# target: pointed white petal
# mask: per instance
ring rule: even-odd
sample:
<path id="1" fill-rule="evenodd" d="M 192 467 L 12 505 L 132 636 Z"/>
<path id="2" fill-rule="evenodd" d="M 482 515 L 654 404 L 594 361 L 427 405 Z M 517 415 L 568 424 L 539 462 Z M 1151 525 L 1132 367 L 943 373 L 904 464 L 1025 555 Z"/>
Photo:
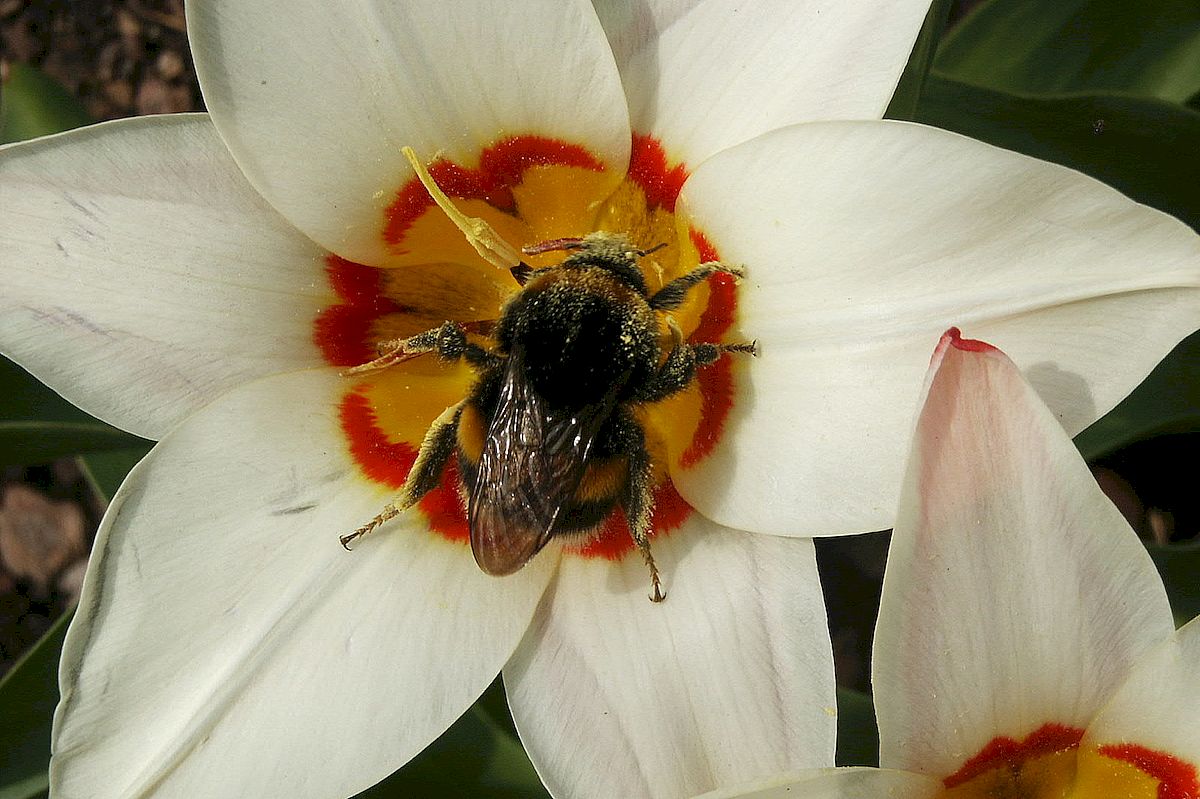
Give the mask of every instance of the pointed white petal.
<path id="1" fill-rule="evenodd" d="M 857 767 L 813 770 L 790 775 L 783 775 L 755 784 L 707 793 L 695 799 L 930 799 L 940 795 L 943 789 L 940 782 L 921 775 L 908 772 Z"/>
<path id="2" fill-rule="evenodd" d="M 873 685 L 881 742 L 881 765 L 943 777 L 953 773 L 997 735 L 1021 739 L 1048 723 L 1082 730 L 1146 650 L 1172 633 L 1171 615 L 1163 586 L 1146 551 L 1119 512 L 1103 494 L 1066 434 L 1012 362 L 997 349 L 948 334 L 935 355 L 927 398 L 919 418 L 889 557 L 874 645 Z"/>
<path id="3" fill-rule="evenodd" d="M 1174 756 L 1189 764 L 1200 773 L 1200 645 L 1200 616 L 1186 625 L 1140 660 L 1127 681 L 1088 728 L 1085 743 L 1096 746 L 1129 743 Z"/>
<path id="4" fill-rule="evenodd" d="M 762 536 L 722 528 L 694 514 L 677 532 L 653 540 L 653 553 L 663 574 L 667 597 L 661 605 L 649 602 L 649 573 L 636 552 L 619 563 L 564 555 L 558 578 L 504 676 L 517 729 L 541 777 L 554 795 L 577 797 L 679 797 L 788 770 L 832 764 L 835 729 L 835 702 L 831 651 L 811 541 Z"/>
<path id="5" fill-rule="evenodd" d="M 379 3 L 372 0 L 293 2 L 285 10 L 237 0 L 211 0 L 188 4 L 189 31 L 206 103 L 229 147 L 252 183 L 292 222 L 330 250 L 356 261 L 377 264 L 389 256 L 382 235 L 385 212 L 400 187 L 414 175 L 399 149 L 408 144 L 423 161 L 442 156 L 476 168 L 481 147 L 506 137 L 529 134 L 583 146 L 608 166 L 614 183 L 624 174 L 630 143 L 627 109 L 617 69 L 594 11 L 585 0 L 535 0 L 517 5 L 496 0 L 443 3 Z"/>
<path id="6" fill-rule="evenodd" d="M 178 427 L 136 468 L 117 495 L 105 519 L 64 652 L 53 742 L 52 782 L 57 795 L 182 797 L 285 796 L 348 796 L 385 777 L 446 728 L 488 684 L 520 641 L 555 563 L 553 557 L 541 559 L 519 574 L 501 580 L 482 575 L 465 545 L 429 534 L 419 514 L 404 515 L 347 553 L 337 536 L 369 519 L 392 497 L 356 477 L 337 428 L 337 397 L 344 384 L 330 373 L 313 371 L 267 378 L 223 396 Z"/>
<path id="7" fill-rule="evenodd" d="M 877 119 L 883 115 L 905 65 L 929 5 L 928 0 L 899 0 L 881 3 L 857 3 L 834 0 L 774 0 L 747 5 L 736 0 L 631 2 L 627 0 L 595 0 L 595 5 L 614 47 L 627 92 L 634 131 L 658 136 L 671 157 L 693 167 L 714 153 L 774 129 L 799 122 L 844 119 Z"/>
<path id="8" fill-rule="evenodd" d="M 157 439 L 186 414 L 233 386 L 265 374 L 321 364 L 321 357 L 312 342 L 312 321 L 318 308 L 329 300 L 322 274 L 323 252 L 271 209 L 244 180 L 207 118 L 201 114 L 119 121 L 6 148 L 0 153 L 0 283 L 0 345 L 5 353 L 86 411 L 130 432 Z"/>
<path id="9" fill-rule="evenodd" d="M 762 357 L 745 360 L 726 434 L 710 458 L 673 476 L 683 497 L 720 523 L 777 534 L 839 534 L 891 527 L 902 463 L 929 354 L 942 331 L 953 325 L 1006 349 L 1072 435 L 1113 407 L 1182 338 L 1200 326 L 1200 238 L 1180 222 L 1136 203 L 1082 174 L 930 128 L 888 121 L 794 125 L 722 154 L 699 168 L 682 190 L 687 213 L 727 260 L 748 269 L 739 293 L 740 326 L 728 338 L 757 339 Z"/>

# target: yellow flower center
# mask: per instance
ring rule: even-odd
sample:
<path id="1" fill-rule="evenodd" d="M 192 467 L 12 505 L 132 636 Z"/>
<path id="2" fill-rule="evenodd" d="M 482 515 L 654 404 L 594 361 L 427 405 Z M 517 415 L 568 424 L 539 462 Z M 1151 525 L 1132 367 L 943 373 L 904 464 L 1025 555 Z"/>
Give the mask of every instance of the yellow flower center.
<path id="1" fill-rule="evenodd" d="M 476 164 L 466 165 L 438 159 L 428 166 L 428 176 L 454 203 L 449 213 L 482 220 L 501 242 L 477 247 L 490 233 L 467 237 L 443 210 L 416 177 L 401 186 L 388 210 L 382 233 L 393 257 L 376 268 L 329 256 L 327 273 L 338 298 L 315 319 L 314 337 L 331 366 L 353 367 L 375 359 L 377 344 L 435 329 L 447 321 L 460 323 L 474 342 L 490 347 L 489 334 L 505 303 L 522 289 L 503 265 L 521 248 L 598 231 L 623 234 L 640 250 L 666 245 L 639 260 L 650 294 L 705 261 L 718 259 L 716 250 L 700 231 L 687 228 L 674 214 L 675 201 L 687 171 L 669 163 L 657 141 L 637 135 L 628 174 L 616 177 L 583 147 L 535 136 L 515 136 L 483 149 Z M 348 449 L 365 477 L 391 492 L 402 487 L 432 421 L 470 393 L 476 375 L 468 365 L 427 355 L 349 380 L 340 411 Z M 702 370 L 690 387 L 662 401 L 633 409 L 646 434 L 646 447 L 655 468 L 655 533 L 677 527 L 691 510 L 669 483 L 668 462 L 682 469 L 706 456 L 718 439 L 731 402 L 734 365 L 726 358 Z M 690 292 L 683 306 L 669 313 L 690 342 L 719 342 L 734 321 L 735 291 L 732 277 L 718 274 Z M 419 505 L 435 530 L 452 539 L 466 540 L 466 528 L 456 464 L 451 458 L 441 487 L 429 493 Z M 633 547 L 622 516 L 615 512 L 592 540 L 577 547 L 585 554 L 619 558 Z M 534 269 L 557 265 L 566 256 L 552 251 L 520 257 Z M 664 316 L 659 335 L 665 352 L 672 337 Z"/>

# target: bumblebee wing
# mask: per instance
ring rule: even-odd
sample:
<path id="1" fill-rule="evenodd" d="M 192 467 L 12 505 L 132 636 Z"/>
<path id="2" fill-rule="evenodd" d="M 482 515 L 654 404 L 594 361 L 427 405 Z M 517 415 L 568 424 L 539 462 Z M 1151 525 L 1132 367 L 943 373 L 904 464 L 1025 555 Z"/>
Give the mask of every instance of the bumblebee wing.
<path id="1" fill-rule="evenodd" d="M 509 356 L 498 397 L 497 406 L 486 435 L 474 485 L 470 490 L 468 512 L 472 550 L 478 564 L 487 574 L 504 575 L 517 571 L 550 540 L 561 509 L 575 493 L 583 476 L 592 443 L 612 407 L 611 402 L 590 406 L 573 413 L 552 410 L 525 377 L 522 352 L 515 350 Z"/>

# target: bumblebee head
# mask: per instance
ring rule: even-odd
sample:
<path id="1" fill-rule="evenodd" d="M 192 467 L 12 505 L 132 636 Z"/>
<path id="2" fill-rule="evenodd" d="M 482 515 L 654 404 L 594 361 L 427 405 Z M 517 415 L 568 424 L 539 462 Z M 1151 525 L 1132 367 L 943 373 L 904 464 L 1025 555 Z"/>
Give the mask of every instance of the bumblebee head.
<path id="1" fill-rule="evenodd" d="M 560 268 L 599 268 L 607 270 L 646 297 L 648 291 L 643 273 L 638 265 L 638 259 L 664 247 L 665 243 L 646 250 L 638 250 L 624 234 L 597 231 L 580 238 L 566 238 L 551 240 L 523 248 L 522 252 L 529 255 L 555 251 L 566 251 L 572 253 L 560 264 Z"/>

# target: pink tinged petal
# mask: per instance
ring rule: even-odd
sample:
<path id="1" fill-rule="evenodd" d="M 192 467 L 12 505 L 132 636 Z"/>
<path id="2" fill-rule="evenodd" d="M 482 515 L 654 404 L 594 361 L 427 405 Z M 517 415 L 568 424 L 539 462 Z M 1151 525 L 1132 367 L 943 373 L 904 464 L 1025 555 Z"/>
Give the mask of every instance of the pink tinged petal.
<path id="1" fill-rule="evenodd" d="M 583 146 L 607 166 L 615 186 L 625 171 L 631 141 L 626 104 L 615 63 L 591 6 L 582 0 L 537 0 L 515 6 L 506 2 L 400 3 L 303 1 L 289 4 L 287 10 L 234 0 L 213 0 L 188 4 L 189 32 L 206 103 L 240 167 L 271 204 L 307 234 L 340 256 L 375 265 L 390 257 L 382 235 L 385 210 L 412 173 L 399 148 L 409 144 L 423 160 L 441 156 L 467 167 L 477 166 L 481 147 L 508 136 L 535 135 Z"/>
<path id="2" fill-rule="evenodd" d="M 929 7 L 928 0 L 858 3 L 835 0 L 774 0 L 747 5 L 733 0 L 703 2 L 595 0 L 595 5 L 612 43 L 626 88 L 634 130 L 658 136 L 673 159 L 693 167 L 712 154 L 777 128 L 800 122 L 842 119 L 878 119 L 887 107 Z"/>
<path id="3" fill-rule="evenodd" d="M 881 799 L 931 799 L 943 793 L 940 781 L 909 772 L 857 767 L 847 767 L 815 770 L 780 776 L 754 784 L 707 793 L 695 799 Z"/>
<path id="4" fill-rule="evenodd" d="M 1103 747 L 1129 743 L 1178 758 L 1193 768 L 1195 777 L 1200 777 L 1200 645 L 1200 617 L 1192 621 L 1143 657 L 1134 668 L 1130 677 L 1087 729 L 1085 745 Z"/>
<path id="5" fill-rule="evenodd" d="M 1172 632 L 1170 608 L 1152 561 L 1117 509 L 1106 499 L 1054 416 L 1004 353 L 979 342 L 962 340 L 951 330 L 935 353 L 927 396 L 918 422 L 888 562 L 874 646 L 873 686 L 881 740 L 881 765 L 943 777 L 954 772 L 998 735 L 1020 740 L 1047 724 L 1082 729 L 1127 676 L 1133 663 Z"/>
<path id="6" fill-rule="evenodd" d="M 105 519 L 64 653 L 53 743 L 52 787 L 60 796 L 346 796 L 368 787 L 404 763 L 450 724 L 490 682 L 516 646 L 554 569 L 554 558 L 541 558 L 517 575 L 500 580 L 481 574 L 466 547 L 427 533 L 420 515 L 406 515 L 366 539 L 350 554 L 341 549 L 337 536 L 370 518 L 391 498 L 357 476 L 340 439 L 334 410 L 342 383 L 326 372 L 301 372 L 264 379 L 223 396 L 176 428 L 129 476 Z"/>
<path id="7" fill-rule="evenodd" d="M 618 563 L 564 555 L 559 576 L 504 675 L 514 719 L 527 751 L 552 795 L 576 797 L 681 797 L 790 770 L 833 764 L 835 709 L 832 655 L 811 541 L 776 538 L 721 528 L 695 515 L 677 532 L 653 540 L 654 556 L 663 573 L 667 598 L 661 605 L 649 602 L 649 573 L 636 552 Z"/>
<path id="8" fill-rule="evenodd" d="M 323 252 L 275 213 L 246 183 L 205 115 L 180 115 L 110 123 L 6 148 L 0 154 L 0 284 L 0 348 L 8 355 L 86 411 L 130 432 L 157 439 L 190 412 L 235 385 L 270 373 L 318 365 L 323 362 L 310 337 L 316 310 L 331 300 L 321 274 Z"/>
<path id="9" fill-rule="evenodd" d="M 1082 174 L 931 128 L 889 121 L 795 125 L 719 155 L 696 171 L 682 190 L 686 213 L 727 260 L 747 268 L 739 293 L 740 325 L 728 338 L 758 339 L 762 357 L 746 361 L 724 437 L 712 456 L 690 469 L 675 469 L 672 477 L 685 499 L 718 522 L 776 534 L 841 534 L 891 527 L 907 442 L 930 347 L 951 324 L 1005 349 L 1072 435 L 1113 407 L 1182 338 L 1200 326 L 1200 238 L 1179 221 L 1135 203 Z"/>

